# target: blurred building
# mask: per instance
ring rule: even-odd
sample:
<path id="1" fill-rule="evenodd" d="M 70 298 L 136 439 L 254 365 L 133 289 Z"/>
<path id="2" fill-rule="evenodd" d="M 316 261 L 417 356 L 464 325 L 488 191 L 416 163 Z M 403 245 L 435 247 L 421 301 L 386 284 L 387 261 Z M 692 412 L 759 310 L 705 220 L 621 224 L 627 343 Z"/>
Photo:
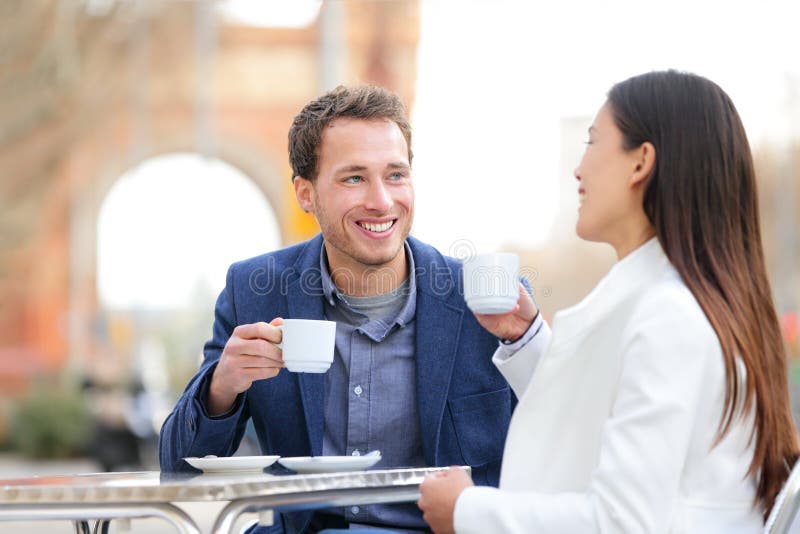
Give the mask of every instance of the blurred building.
<path id="1" fill-rule="evenodd" d="M 296 242 L 318 231 L 313 218 L 297 209 L 290 183 L 285 137 L 294 114 L 310 99 L 340 83 L 374 82 L 397 91 L 410 110 L 414 104 L 420 24 L 419 0 L 288 0 L 284 2 L 201 0 L 8 0 L 0 2 L 0 197 L 0 444 L 3 439 L 3 401 L 22 395 L 35 375 L 70 371 L 73 375 L 91 374 L 99 397 L 105 394 L 105 384 L 147 369 L 158 381 L 164 346 L 130 316 L 100 309 L 97 286 L 97 220 L 102 203 L 118 178 L 145 160 L 175 152 L 195 153 L 225 161 L 249 177 L 274 209 L 283 245 Z M 787 130 L 780 138 L 755 144 L 766 255 L 778 307 L 793 355 L 800 356 L 797 320 L 800 301 L 800 218 L 797 207 L 800 202 L 800 82 L 789 79 L 783 115 Z M 531 281 L 539 303 L 547 318 L 582 299 L 616 260 L 610 246 L 582 242 L 575 234 L 578 189 L 573 175 L 591 116 L 561 119 L 558 215 L 549 241 L 538 250 L 520 250 L 523 272 Z M 525 68 L 510 55 L 494 60 L 499 67 L 490 77 L 502 96 L 503 69 Z M 300 22 L 274 19 L 269 7 L 306 6 Z M 221 9 L 235 5 L 261 6 L 260 20 Z M 442 75 L 455 68 L 472 68 L 471 57 L 443 65 Z M 209 332 L 188 331 L 183 332 L 199 345 Z M 443 57 L 454 59 L 460 51 L 451 46 Z M 496 113 L 487 107 L 477 121 Z M 458 23 L 453 12 L 453 31 L 464 31 Z M 189 192 L 175 203 L 192 202 Z M 165 319 L 182 328 L 176 317 Z"/>
<path id="2" fill-rule="evenodd" d="M 296 242 L 316 232 L 315 220 L 296 208 L 290 178 L 285 137 L 293 117 L 308 100 L 339 83 L 373 82 L 396 90 L 409 108 L 413 104 L 419 24 L 417 2 L 407 0 L 307 2 L 310 22 L 299 27 L 277 27 L 261 20 L 257 25 L 225 16 L 223 1 L 76 0 L 27 0 L 1 3 L 0 8 L 0 226 L 0 390 L 6 398 L 23 393 L 32 376 L 73 367 L 77 373 L 97 363 L 99 338 L 123 347 L 130 342 L 130 327 L 125 322 L 111 323 L 98 316 L 97 277 L 97 215 L 104 197 L 119 176 L 148 158 L 172 152 L 193 152 L 221 159 L 246 173 L 264 194 L 276 214 L 283 243 Z M 191 191 L 184 197 L 174 202 L 191 202 Z M 125 367 L 124 357 L 113 365 Z"/>

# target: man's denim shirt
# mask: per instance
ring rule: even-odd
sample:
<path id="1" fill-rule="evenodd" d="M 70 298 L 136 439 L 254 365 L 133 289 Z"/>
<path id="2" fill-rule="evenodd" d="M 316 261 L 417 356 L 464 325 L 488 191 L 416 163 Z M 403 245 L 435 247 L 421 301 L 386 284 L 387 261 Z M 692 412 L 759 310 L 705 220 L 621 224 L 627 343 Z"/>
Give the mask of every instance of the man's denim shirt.
<path id="1" fill-rule="evenodd" d="M 416 288 L 414 259 L 407 243 L 405 249 L 410 273 L 406 283 L 397 290 L 397 299 L 383 299 L 394 302 L 395 313 L 387 317 L 369 317 L 355 309 L 333 283 L 323 246 L 320 259 L 325 318 L 337 322 L 336 347 L 333 364 L 325 376 L 325 426 L 323 444 L 323 455 L 361 455 L 373 450 L 380 450 L 383 459 L 376 467 L 392 468 L 424 466 L 417 407 L 415 353 L 415 330 Z M 344 516 L 350 523 L 375 523 L 398 526 L 420 527 L 426 525 L 414 503 L 395 505 L 352 506 L 344 509 Z"/>

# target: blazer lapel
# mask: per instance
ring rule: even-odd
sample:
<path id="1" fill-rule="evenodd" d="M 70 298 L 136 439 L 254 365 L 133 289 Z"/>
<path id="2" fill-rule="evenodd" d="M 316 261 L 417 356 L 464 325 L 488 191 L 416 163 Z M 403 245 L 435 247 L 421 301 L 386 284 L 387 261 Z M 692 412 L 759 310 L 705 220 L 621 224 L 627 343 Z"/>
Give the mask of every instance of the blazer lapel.
<path id="1" fill-rule="evenodd" d="M 448 267 L 435 251 L 415 240 L 410 239 L 418 273 L 415 330 L 417 399 L 424 456 L 428 465 L 438 465 L 438 452 L 441 426 L 455 361 L 464 309 L 448 303 L 455 287 Z"/>
<path id="2" fill-rule="evenodd" d="M 603 321 L 622 302 L 634 295 L 660 275 L 664 268 L 673 269 L 656 238 L 653 238 L 616 263 L 590 293 L 576 305 L 556 313 L 552 323 L 554 335 L 551 341 L 552 350 L 560 349 L 564 344 L 573 345 L 585 334 L 592 331 L 597 323 Z M 562 335 L 558 332 L 567 332 L 569 335 Z"/>
<path id="3" fill-rule="evenodd" d="M 288 318 L 320 320 L 324 318 L 321 281 L 319 274 L 322 237 L 317 235 L 300 255 L 294 266 L 298 275 L 288 283 L 287 292 Z M 324 430 L 324 373 L 296 373 L 302 400 L 308 434 L 312 455 L 321 455 Z"/>

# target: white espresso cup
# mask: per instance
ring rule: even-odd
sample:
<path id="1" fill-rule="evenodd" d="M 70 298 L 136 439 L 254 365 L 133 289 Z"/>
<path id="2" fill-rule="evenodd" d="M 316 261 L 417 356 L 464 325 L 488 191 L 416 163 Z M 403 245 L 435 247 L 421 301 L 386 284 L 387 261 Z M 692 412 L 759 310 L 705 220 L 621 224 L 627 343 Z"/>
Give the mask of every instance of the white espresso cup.
<path id="1" fill-rule="evenodd" d="M 500 314 L 509 312 L 514 308 L 518 300 L 519 292 L 519 258 L 517 254 L 509 253 L 490 253 L 477 255 L 464 259 L 463 264 L 464 295 L 467 305 L 473 312 L 483 314 Z"/>
<path id="2" fill-rule="evenodd" d="M 293 372 L 323 373 L 327 371 L 333 360 L 335 344 L 336 322 L 332 321 L 300 319 L 285 319 L 282 325 L 276 327 L 282 331 L 282 342 L 275 345 L 281 348 L 286 369 Z"/>

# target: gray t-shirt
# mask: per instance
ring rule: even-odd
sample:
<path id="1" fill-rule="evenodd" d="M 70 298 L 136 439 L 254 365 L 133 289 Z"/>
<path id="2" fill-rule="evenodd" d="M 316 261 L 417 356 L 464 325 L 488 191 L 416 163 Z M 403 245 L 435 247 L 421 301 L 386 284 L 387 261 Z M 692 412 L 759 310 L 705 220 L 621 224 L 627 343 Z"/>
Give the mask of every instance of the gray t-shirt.
<path id="1" fill-rule="evenodd" d="M 371 321 L 381 319 L 387 322 L 397 316 L 402 309 L 408 296 L 409 279 L 407 279 L 396 289 L 388 293 L 365 297 L 358 297 L 342 295 L 341 299 L 346 302 L 351 309 L 366 316 Z"/>

